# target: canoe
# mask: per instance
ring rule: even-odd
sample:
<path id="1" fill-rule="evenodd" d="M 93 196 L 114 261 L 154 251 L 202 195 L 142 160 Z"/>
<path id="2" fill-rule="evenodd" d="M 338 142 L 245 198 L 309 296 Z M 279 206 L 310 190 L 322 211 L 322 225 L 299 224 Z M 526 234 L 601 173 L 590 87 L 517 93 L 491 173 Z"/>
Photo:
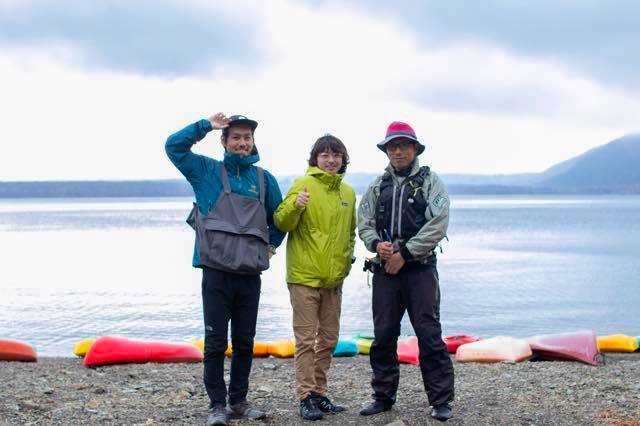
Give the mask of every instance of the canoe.
<path id="1" fill-rule="evenodd" d="M 95 338 L 87 338 L 77 342 L 74 346 L 73 351 L 74 355 L 78 356 L 79 357 L 84 357 L 88 351 L 91 346 L 96 340 Z"/>
<path id="2" fill-rule="evenodd" d="M 357 337 L 356 336 L 355 341 L 358 351 L 358 353 L 362 354 L 367 355 L 370 353 L 370 349 L 374 339 L 370 339 L 362 337 Z"/>
<path id="3" fill-rule="evenodd" d="M 355 341 L 351 339 L 347 340 L 339 340 L 336 345 L 333 354 L 334 357 L 352 357 L 358 355 L 358 348 Z"/>
<path id="4" fill-rule="evenodd" d="M 419 349 L 418 344 L 417 337 L 413 336 L 406 339 L 399 340 L 397 344 L 397 351 L 398 361 L 402 363 L 407 363 L 417 365 L 419 365 Z"/>
<path id="5" fill-rule="evenodd" d="M 12 361 L 33 362 L 37 362 L 37 353 L 31 345 L 25 342 L 11 339 L 0 339 L 0 361 Z"/>
<path id="6" fill-rule="evenodd" d="M 639 342 L 635 337 L 622 334 L 614 334 L 616 335 L 600 336 L 597 337 L 597 344 L 600 352 L 633 352 L 637 350 Z"/>
<path id="7" fill-rule="evenodd" d="M 280 358 L 290 358 L 294 356 L 295 352 L 295 342 L 290 339 L 285 339 L 281 340 L 278 340 L 268 343 L 268 351 L 269 355 Z"/>
<path id="8" fill-rule="evenodd" d="M 254 357 L 269 357 L 268 348 L 268 342 L 262 342 L 254 341 L 253 354 Z M 190 343 L 196 346 L 204 354 L 204 339 L 191 339 Z M 231 357 L 232 353 L 232 346 L 229 342 L 225 351 L 225 356 Z"/>
<path id="9" fill-rule="evenodd" d="M 463 344 L 475 342 L 481 340 L 477 337 L 472 335 L 454 335 L 448 336 L 443 337 L 443 341 L 444 341 L 447 347 L 449 353 L 455 354 L 458 348 Z"/>
<path id="10" fill-rule="evenodd" d="M 519 362 L 527 359 L 533 355 L 530 346 L 525 340 L 502 336 L 498 336 L 492 338 L 462 345 L 458 349 L 456 353 L 456 362 L 488 362 L 486 363 L 507 361 L 514 362 Z"/>
<path id="11" fill-rule="evenodd" d="M 581 330 L 579 331 L 556 334 L 538 335 L 526 339 L 530 346 L 535 359 L 546 360 L 574 360 L 583 362 L 592 365 L 598 365 L 598 349 L 595 332 L 588 330 Z"/>
<path id="12" fill-rule="evenodd" d="M 173 342 L 140 340 L 114 336 L 105 336 L 99 338 L 89 349 L 82 364 L 86 367 L 115 364 L 157 362 L 161 363 L 172 363 L 201 362 L 203 358 L 202 352 L 192 344 L 185 342 L 177 343 Z"/>

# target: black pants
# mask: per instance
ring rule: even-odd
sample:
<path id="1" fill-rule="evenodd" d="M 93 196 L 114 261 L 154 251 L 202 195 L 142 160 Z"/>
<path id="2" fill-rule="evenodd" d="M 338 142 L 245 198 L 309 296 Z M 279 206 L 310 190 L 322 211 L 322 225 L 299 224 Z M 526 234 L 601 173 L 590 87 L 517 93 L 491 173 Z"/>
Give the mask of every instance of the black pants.
<path id="1" fill-rule="evenodd" d="M 231 360 L 230 383 L 228 392 L 230 405 L 246 400 L 248 389 L 248 381 L 253 359 L 253 347 L 260 294 L 261 282 L 259 275 L 240 275 L 203 267 L 202 293 L 205 330 L 204 373 L 204 384 L 212 405 L 219 404 L 226 405 L 227 390 L 224 378 L 224 355 L 228 341 L 228 325 L 231 320 L 231 330 L 233 354 Z"/>
<path id="2" fill-rule="evenodd" d="M 442 338 L 439 317 L 440 293 L 436 266 L 418 266 L 395 275 L 376 273 L 373 278 L 373 298 L 372 302 L 375 339 L 370 350 L 370 362 L 373 372 L 372 386 L 374 391 L 373 399 L 395 404 L 400 372 L 397 354 L 397 340 L 399 336 L 401 320 L 406 309 L 418 340 L 420 367 L 425 388 L 430 405 L 436 405 L 452 401 L 454 397 L 454 374 L 452 362 Z"/>

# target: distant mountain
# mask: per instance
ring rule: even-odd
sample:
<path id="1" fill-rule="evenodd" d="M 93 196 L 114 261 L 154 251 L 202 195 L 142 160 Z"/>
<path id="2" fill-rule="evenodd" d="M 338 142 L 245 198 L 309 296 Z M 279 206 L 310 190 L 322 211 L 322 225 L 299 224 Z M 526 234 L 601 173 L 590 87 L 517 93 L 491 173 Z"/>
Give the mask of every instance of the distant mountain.
<path id="1" fill-rule="evenodd" d="M 442 176 L 450 193 L 459 194 L 528 194 L 633 193 L 640 194 L 640 135 L 627 135 L 604 145 L 590 150 L 578 156 L 557 164 L 541 173 L 533 173 L 505 175 L 444 174 Z M 169 180 L 127 181 L 71 181 L 21 182 L 0 182 L 0 198 L 75 197 L 148 197 L 193 196 L 192 189 L 185 180 Z M 378 173 L 347 173 L 345 180 L 353 186 L 357 193 L 363 193 Z M 283 193 L 287 191 L 296 176 L 279 176 L 278 182 Z"/>
<path id="2" fill-rule="evenodd" d="M 558 164 L 550 168 L 543 173 L 543 179 L 537 184 L 560 189 L 626 192 L 640 192 L 640 135 L 629 135 L 588 151 L 582 155 Z"/>

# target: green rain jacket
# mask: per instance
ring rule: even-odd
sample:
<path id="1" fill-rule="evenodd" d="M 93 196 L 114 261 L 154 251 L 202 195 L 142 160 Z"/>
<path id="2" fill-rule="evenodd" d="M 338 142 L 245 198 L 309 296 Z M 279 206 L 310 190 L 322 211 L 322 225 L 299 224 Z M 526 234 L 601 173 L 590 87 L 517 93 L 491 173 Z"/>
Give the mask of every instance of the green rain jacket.
<path id="1" fill-rule="evenodd" d="M 309 167 L 306 174 L 294 181 L 286 196 L 274 214 L 274 222 L 281 231 L 288 232 L 287 249 L 287 282 L 306 285 L 311 287 L 332 288 L 340 284 L 349 273 L 355 242 L 356 217 L 355 210 L 356 199 L 354 189 L 342 181 L 343 175 L 326 173 L 317 167 Z M 297 207 L 295 202 L 298 195 L 306 187 L 309 194 L 309 202 L 304 208 Z"/>

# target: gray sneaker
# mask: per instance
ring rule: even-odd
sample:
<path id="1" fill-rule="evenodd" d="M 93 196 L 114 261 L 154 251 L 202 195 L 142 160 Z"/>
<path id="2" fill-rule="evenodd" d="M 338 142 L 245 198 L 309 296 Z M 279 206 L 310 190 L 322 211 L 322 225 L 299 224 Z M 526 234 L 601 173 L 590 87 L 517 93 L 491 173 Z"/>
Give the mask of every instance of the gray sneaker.
<path id="1" fill-rule="evenodd" d="M 247 401 L 244 401 L 233 405 L 229 405 L 226 410 L 226 413 L 230 416 L 234 418 L 242 418 L 255 419 L 260 420 L 266 418 L 266 413 L 263 411 L 250 406 Z"/>
<path id="2" fill-rule="evenodd" d="M 228 425 L 228 419 L 227 410 L 224 405 L 215 405 L 209 409 L 209 413 L 206 419 L 205 424 L 206 426 L 221 425 Z"/>

